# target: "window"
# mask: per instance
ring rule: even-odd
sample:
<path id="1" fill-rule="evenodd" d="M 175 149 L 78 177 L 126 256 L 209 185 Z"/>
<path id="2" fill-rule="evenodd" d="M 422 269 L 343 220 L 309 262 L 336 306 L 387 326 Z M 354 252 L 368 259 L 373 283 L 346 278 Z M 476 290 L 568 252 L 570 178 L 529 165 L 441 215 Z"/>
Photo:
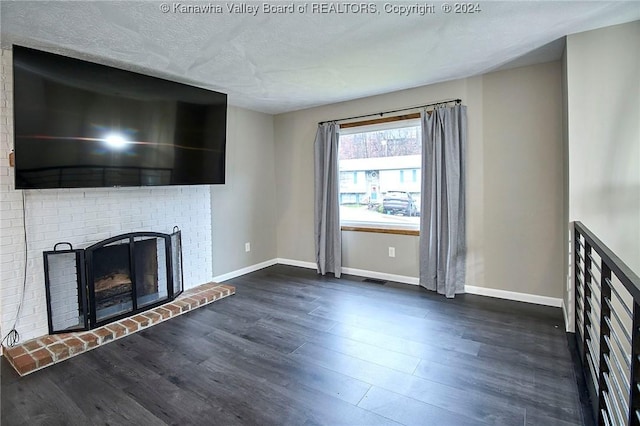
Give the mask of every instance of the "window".
<path id="1" fill-rule="evenodd" d="M 419 224 L 421 187 L 420 182 L 421 170 L 421 129 L 419 120 L 413 119 L 340 129 L 339 139 L 340 207 L 341 222 L 343 226 L 352 226 L 395 229 L 419 229 Z"/>

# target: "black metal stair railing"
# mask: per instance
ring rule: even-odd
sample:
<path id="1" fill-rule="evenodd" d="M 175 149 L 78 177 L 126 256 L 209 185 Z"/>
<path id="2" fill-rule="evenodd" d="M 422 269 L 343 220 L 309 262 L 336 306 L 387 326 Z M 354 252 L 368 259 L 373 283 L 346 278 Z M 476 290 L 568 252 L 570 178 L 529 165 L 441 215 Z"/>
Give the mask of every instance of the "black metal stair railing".
<path id="1" fill-rule="evenodd" d="M 573 251 L 576 339 L 597 425 L 618 426 L 640 426 L 640 278 L 588 229 L 580 222 L 574 222 Z"/>

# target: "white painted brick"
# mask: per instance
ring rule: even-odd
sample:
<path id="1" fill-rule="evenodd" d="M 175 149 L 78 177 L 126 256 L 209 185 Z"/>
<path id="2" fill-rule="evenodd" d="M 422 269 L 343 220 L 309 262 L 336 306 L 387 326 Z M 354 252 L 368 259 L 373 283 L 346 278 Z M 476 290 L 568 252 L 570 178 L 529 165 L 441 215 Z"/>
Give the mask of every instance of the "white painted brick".
<path id="1" fill-rule="evenodd" d="M 21 219 L 11 219 L 10 224 L 11 222 L 11 226 L 9 229 L 13 231 L 14 229 L 16 232 L 20 231 L 20 234 L 23 235 L 23 238 L 20 239 L 19 243 L 22 243 L 24 240 L 24 234 L 23 223 L 24 221 Z M 4 227 L 3 229 L 3 235 L 4 233 Z"/>
<path id="2" fill-rule="evenodd" d="M 13 238 L 11 237 L 4 237 L 4 234 L 1 239 L 0 237 L 0 246 L 5 247 L 5 250 L 9 251 L 11 248 L 15 243 Z"/>
<path id="3" fill-rule="evenodd" d="M 2 214 L 2 218 L 5 219 L 18 219 L 22 218 L 22 211 L 20 210 L 4 210 Z"/>

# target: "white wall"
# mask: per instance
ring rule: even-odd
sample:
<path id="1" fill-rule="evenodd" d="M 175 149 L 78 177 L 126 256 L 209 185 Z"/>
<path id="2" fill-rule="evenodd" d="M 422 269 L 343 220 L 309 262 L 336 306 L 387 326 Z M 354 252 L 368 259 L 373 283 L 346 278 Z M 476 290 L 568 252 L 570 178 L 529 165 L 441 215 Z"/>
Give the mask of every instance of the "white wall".
<path id="1" fill-rule="evenodd" d="M 566 58 L 568 117 L 569 173 L 569 211 L 571 221 L 580 220 L 618 255 L 636 274 L 640 275 L 640 21 L 568 36 Z"/>
<path id="2" fill-rule="evenodd" d="M 275 117 L 278 242 L 278 257 L 314 263 L 313 224 L 313 144 L 317 123 L 321 121 L 418 105 L 450 98 L 461 98 L 468 107 L 469 128 L 467 190 L 467 214 L 468 248 L 467 285 L 560 298 L 564 284 L 563 251 L 564 232 L 561 70 L 559 61 L 437 84 L 368 98 L 279 115 Z M 418 258 L 416 238 L 408 236 L 343 232 L 343 267 L 417 277 Z M 395 258 L 388 258 L 387 246 L 401 247 Z"/>
<path id="3" fill-rule="evenodd" d="M 624 261 L 636 274 L 640 274 L 640 21 L 568 36 L 563 59 L 563 85 L 566 123 L 564 136 L 568 167 L 565 185 L 569 193 L 566 201 L 569 221 L 580 221 L 590 229 Z M 566 322 L 570 330 L 574 329 L 573 271 L 567 266 L 567 281 L 564 299 Z M 573 250 L 569 245 L 566 252 Z M 571 263 L 565 257 L 565 264 Z"/>

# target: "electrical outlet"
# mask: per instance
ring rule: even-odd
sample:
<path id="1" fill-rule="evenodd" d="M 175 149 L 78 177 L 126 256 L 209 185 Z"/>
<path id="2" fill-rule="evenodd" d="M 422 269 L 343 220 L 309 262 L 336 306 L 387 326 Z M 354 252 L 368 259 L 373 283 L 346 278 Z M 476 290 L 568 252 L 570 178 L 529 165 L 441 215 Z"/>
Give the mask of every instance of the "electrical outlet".
<path id="1" fill-rule="evenodd" d="M 395 257 L 395 247 L 389 247 L 388 250 L 389 257 Z"/>
<path id="2" fill-rule="evenodd" d="M 245 252 L 250 252 L 251 248 L 250 246 L 250 242 L 246 242 L 245 245 Z"/>

